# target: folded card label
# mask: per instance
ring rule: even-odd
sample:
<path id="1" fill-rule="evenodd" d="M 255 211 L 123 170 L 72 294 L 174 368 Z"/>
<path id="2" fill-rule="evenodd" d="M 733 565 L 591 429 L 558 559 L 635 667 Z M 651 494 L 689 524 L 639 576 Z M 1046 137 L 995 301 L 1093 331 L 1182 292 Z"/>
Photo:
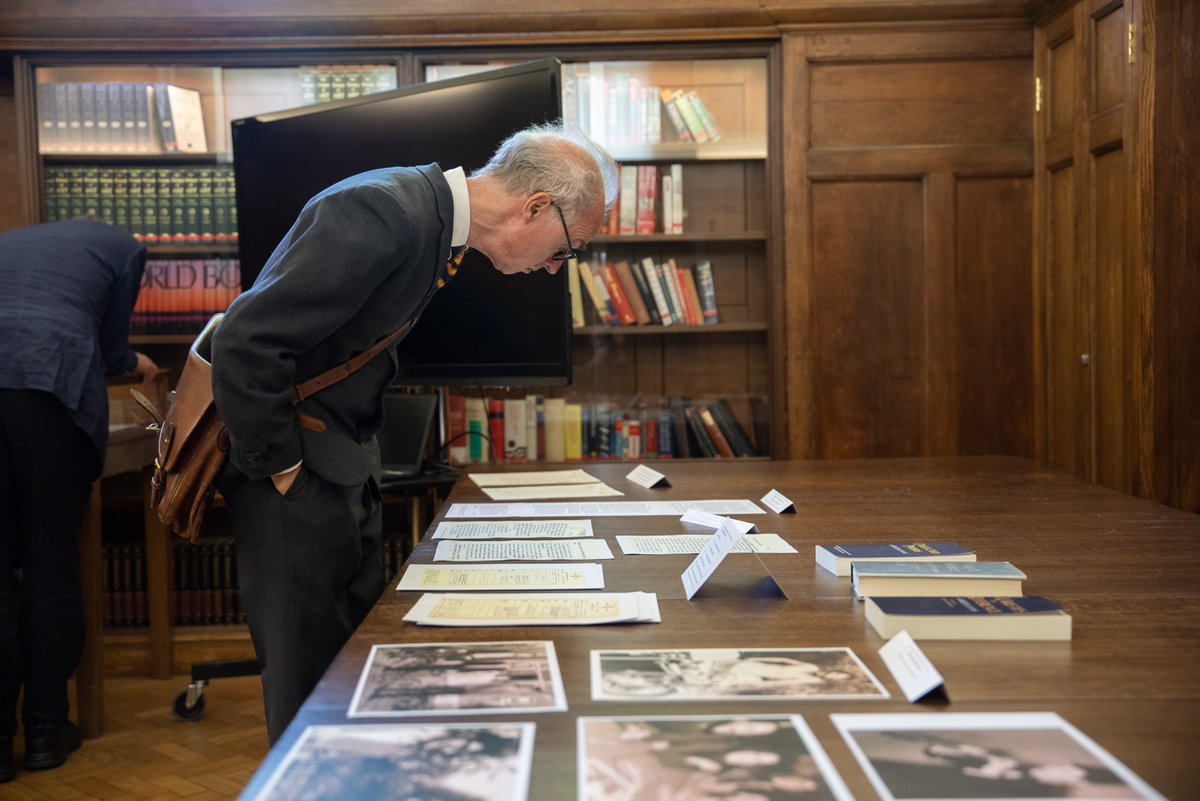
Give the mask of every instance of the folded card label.
<path id="1" fill-rule="evenodd" d="M 635 483 L 646 488 L 652 488 L 656 486 L 660 486 L 667 487 L 671 486 L 669 482 L 664 474 L 645 465 L 639 465 L 627 474 L 626 478 Z"/>
<path id="2" fill-rule="evenodd" d="M 945 698 L 944 679 L 912 638 L 907 631 L 901 631 L 879 649 L 879 654 L 896 680 L 908 702 L 912 703 L 925 697 L 933 695 Z"/>
<path id="3" fill-rule="evenodd" d="M 794 503 L 776 489 L 772 489 L 768 494 L 762 497 L 761 502 L 777 514 L 796 511 Z"/>
<path id="4" fill-rule="evenodd" d="M 691 600 L 697 591 L 715 570 L 742 535 L 736 525 L 737 521 L 726 518 L 720 527 L 681 576 L 687 600 Z"/>

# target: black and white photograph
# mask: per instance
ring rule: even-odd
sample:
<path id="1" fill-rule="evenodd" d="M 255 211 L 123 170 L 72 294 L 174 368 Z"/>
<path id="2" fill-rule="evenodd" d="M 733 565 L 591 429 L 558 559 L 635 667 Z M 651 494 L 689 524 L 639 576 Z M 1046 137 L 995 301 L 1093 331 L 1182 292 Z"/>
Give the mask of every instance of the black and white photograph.
<path id="1" fill-rule="evenodd" d="M 830 716 L 884 801 L 952 801 L 956 799 L 1002 800 L 1063 798 L 1096 800 L 1123 799 L 1163 801 L 1163 797 L 1094 741 L 1054 713 L 961 713 L 953 714 L 835 714 Z"/>
<path id="2" fill-rule="evenodd" d="M 851 795 L 801 716 L 735 716 L 581 717 L 578 721 L 578 801 L 852 801 Z"/>
<path id="3" fill-rule="evenodd" d="M 255 800 L 300 799 L 307 801 L 398 801 L 525 801 L 527 797 L 535 727 L 530 723 L 452 724 L 391 724 L 308 726 Z"/>
<path id="4" fill-rule="evenodd" d="M 638 700 L 731 700 L 818 699 L 822 700 L 881 699 L 890 697 L 888 691 L 849 648 L 780 649 L 767 648 L 749 649 L 706 648 L 647 650 L 595 650 L 591 652 L 593 700 L 623 701 Z"/>
<path id="5" fill-rule="evenodd" d="M 566 710 L 566 700 L 553 643 L 549 641 L 515 641 L 509 642 L 394 644 L 373 646 L 357 684 L 347 715 L 351 718 L 501 712 L 549 712 Z"/>

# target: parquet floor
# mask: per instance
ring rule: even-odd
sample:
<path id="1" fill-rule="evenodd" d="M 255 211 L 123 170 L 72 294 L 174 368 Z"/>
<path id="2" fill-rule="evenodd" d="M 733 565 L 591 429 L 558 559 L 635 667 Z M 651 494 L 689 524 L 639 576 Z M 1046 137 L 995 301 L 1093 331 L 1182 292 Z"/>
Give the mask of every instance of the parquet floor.
<path id="1" fill-rule="evenodd" d="M 105 683 L 106 731 L 101 738 L 86 741 L 63 766 L 49 771 L 29 772 L 20 767 L 23 746 L 19 736 L 15 747 L 18 769 L 17 780 L 0 786 L 1 801 L 230 801 L 236 798 L 268 752 L 258 676 L 215 680 L 205 688 L 206 713 L 196 722 L 178 722 L 171 710 L 172 701 L 189 684 L 187 675 L 165 680 L 108 676 Z"/>

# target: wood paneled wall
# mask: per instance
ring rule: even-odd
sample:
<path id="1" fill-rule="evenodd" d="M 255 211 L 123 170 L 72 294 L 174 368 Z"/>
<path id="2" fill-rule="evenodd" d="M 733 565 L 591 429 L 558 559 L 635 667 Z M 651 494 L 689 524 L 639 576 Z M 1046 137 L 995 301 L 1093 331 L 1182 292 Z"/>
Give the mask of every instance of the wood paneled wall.
<path id="1" fill-rule="evenodd" d="M 1200 269 L 1200 228 L 1194 219 L 1198 208 L 1196 120 L 1200 114 L 1200 62 L 1195 45 L 1200 33 L 1200 10 L 1195 3 L 1143 0 L 1081 0 L 1036 28 L 1035 69 L 1043 87 L 1043 106 L 1036 116 L 1035 291 L 1038 343 L 1034 407 L 1042 411 L 1036 426 L 1038 460 L 1081 478 L 1193 511 L 1200 511 L 1200 338 Z"/>
<path id="2" fill-rule="evenodd" d="M 882 33 L 796 34 L 784 38 L 784 143 L 788 396 L 791 458 L 877 457 L 990 453 L 1032 455 L 1031 175 L 1032 39 L 1029 28 L 998 26 Z"/>
<path id="3" fill-rule="evenodd" d="M 254 52 L 292 49 L 529 46 L 551 54 L 563 45 L 782 40 L 782 68 L 772 90 L 772 115 L 783 115 L 770 163 L 783 173 L 773 200 L 785 210 L 767 248 L 783 279 L 767 293 L 773 318 L 788 321 L 772 333 L 771 364 L 748 366 L 784 376 L 786 442 L 774 452 L 791 458 L 996 453 L 1031 455 L 1068 471 L 1185 509 L 1200 511 L 1200 202 L 1196 121 L 1200 116 L 1200 3 L 1178 0 L 670 0 L 650 8 L 635 0 L 598 5 L 577 0 L 418 0 L 402 3 L 386 0 L 222 0 L 190 5 L 184 15 L 172 0 L 5 0 L 0 27 L 0 177 L 19 175 L 32 151 L 18 125 L 8 55 L 29 53 Z M 1034 131 L 1033 82 L 1035 52 L 1056 62 L 1044 75 L 1046 135 Z M 1144 54 L 1130 73 L 1108 57 L 1126 46 L 1127 19 L 1136 21 L 1135 39 Z M 1051 36 L 1052 47 L 1034 46 L 1034 30 L 1064 25 L 1062 16 L 1081 19 L 1077 33 Z M 26 223 L 22 204 L 10 194 L 0 200 L 0 229 Z M 1105 354 L 1083 372 L 1080 356 Z M 1034 141 L 1050 156 L 1035 164 Z"/>

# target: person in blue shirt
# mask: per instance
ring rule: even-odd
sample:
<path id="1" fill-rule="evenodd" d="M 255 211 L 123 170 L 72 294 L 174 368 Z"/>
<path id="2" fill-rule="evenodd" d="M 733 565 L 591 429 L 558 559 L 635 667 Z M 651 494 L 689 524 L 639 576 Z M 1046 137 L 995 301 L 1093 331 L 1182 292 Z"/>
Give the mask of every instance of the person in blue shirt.
<path id="1" fill-rule="evenodd" d="M 129 322 L 145 266 L 146 250 L 125 231 L 95 220 L 79 219 L 31 226 L 0 234 L 0 784 L 14 778 L 13 745 L 18 697 L 25 690 L 21 716 L 25 735 L 24 767 L 31 770 L 58 767 L 80 743 L 79 730 L 68 721 L 68 681 L 82 654 L 84 622 L 77 534 L 94 481 L 101 473 L 108 435 L 108 403 L 106 376 L 134 371 L 148 383 L 159 370 L 150 358 L 129 348 Z"/>

